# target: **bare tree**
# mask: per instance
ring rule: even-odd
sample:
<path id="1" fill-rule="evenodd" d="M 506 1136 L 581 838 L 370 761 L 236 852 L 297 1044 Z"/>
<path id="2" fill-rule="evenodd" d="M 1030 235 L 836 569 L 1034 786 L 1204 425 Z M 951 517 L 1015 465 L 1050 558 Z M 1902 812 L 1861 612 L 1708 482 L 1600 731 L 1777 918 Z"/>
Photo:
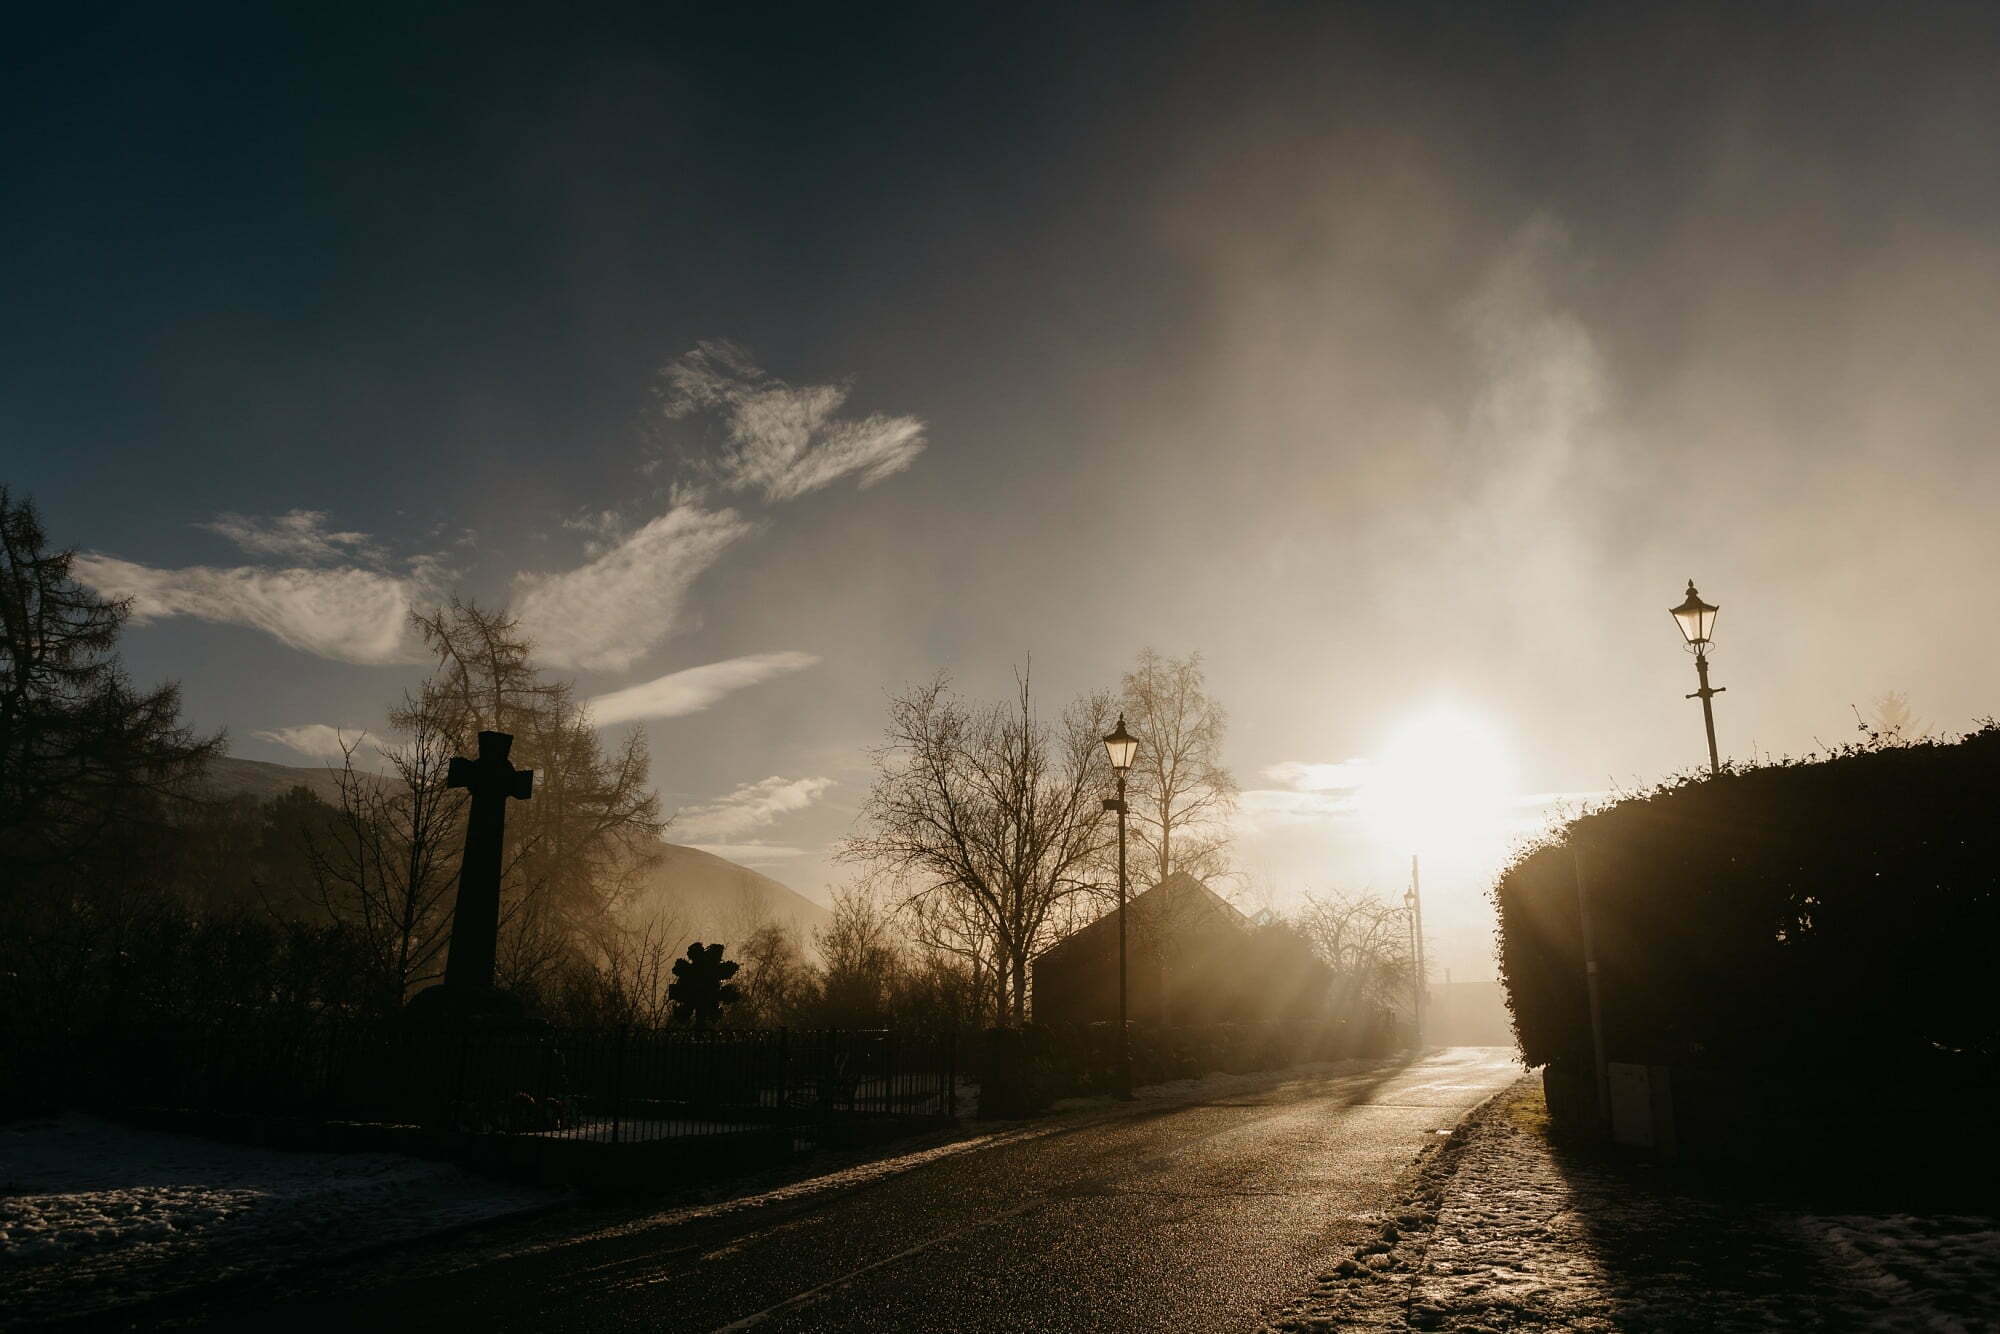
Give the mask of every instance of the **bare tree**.
<path id="1" fill-rule="evenodd" d="M 602 972 L 608 983 L 614 1011 L 621 1021 L 654 1028 L 666 1026 L 673 1007 L 667 991 L 673 979 L 672 964 L 689 940 L 683 916 L 666 908 L 657 908 L 636 925 L 625 928 L 602 945 Z"/>
<path id="2" fill-rule="evenodd" d="M 824 970 L 822 1005 L 826 1021 L 838 1026 L 878 1025 L 885 1017 L 885 1008 L 903 966 L 903 950 L 891 916 L 866 884 L 834 889 L 831 917 L 827 923 L 813 932 L 814 945 L 821 957 Z"/>
<path id="3" fill-rule="evenodd" d="M 878 869 L 902 886 L 903 903 L 932 944 L 955 952 L 976 966 L 991 962 L 990 991 L 997 1021 L 1020 1023 L 1025 1015 L 1029 959 L 1054 937 L 1067 901 L 1091 888 L 1105 828 L 1100 802 L 1109 780 L 1099 737 L 1109 724 L 1110 699 L 1098 694 L 1075 702 L 1053 726 L 1036 716 L 1025 675 L 1013 704 L 974 707 L 952 697 L 944 676 L 893 699 L 886 743 L 874 752 L 878 776 L 862 811 L 866 831 L 846 841 L 841 856 Z"/>
<path id="4" fill-rule="evenodd" d="M 1395 1008 L 1410 1002 L 1415 963 L 1410 947 L 1408 914 L 1371 893 L 1344 894 L 1336 891 L 1323 897 L 1306 894 L 1304 907 L 1294 916 L 1291 924 L 1335 974 L 1335 993 L 1339 1007 L 1347 1010 L 1358 1004 Z"/>
<path id="5" fill-rule="evenodd" d="M 1122 680 L 1120 702 L 1130 729 L 1141 741 L 1128 780 L 1129 836 L 1139 844 L 1138 863 L 1148 866 L 1155 884 L 1179 870 L 1209 882 L 1228 872 L 1229 820 L 1236 807 L 1237 783 L 1219 760 L 1227 717 L 1222 707 L 1208 696 L 1199 653 L 1169 659 L 1148 646 Z"/>
<path id="6" fill-rule="evenodd" d="M 1001 962 L 996 935 L 984 927 L 985 916 L 976 899 L 969 895 L 934 894 L 906 897 L 901 910 L 916 946 L 926 954 L 948 958 L 965 975 L 971 999 L 970 1017 L 976 1020 L 983 1012 L 1004 1022 L 1007 1012 L 1006 970 Z M 1060 928 L 1051 934 L 1059 938 L 1063 933 Z"/>
<path id="7" fill-rule="evenodd" d="M 381 749 L 392 770 L 384 776 L 359 768 L 355 761 L 366 737 L 343 741 L 334 816 L 323 830 L 305 829 L 308 862 L 322 907 L 333 920 L 357 928 L 372 959 L 382 1001 L 393 1008 L 416 989 L 442 977 L 450 926 L 451 903 L 461 847 L 465 794 L 444 786 L 454 743 L 429 714 L 417 711 L 408 715 L 410 731 L 401 744 Z"/>
<path id="8" fill-rule="evenodd" d="M 604 958 L 621 943 L 613 909 L 654 854 L 664 823 L 649 783 L 649 758 L 643 730 L 635 727 L 608 753 L 568 682 L 546 679 L 534 664 L 531 646 L 513 617 L 455 598 L 447 605 L 413 619 L 439 664 L 417 696 L 391 715 L 392 725 L 407 734 L 424 727 L 446 737 L 460 754 L 473 754 L 478 730 L 498 730 L 514 735 L 513 762 L 536 771 L 534 798 L 509 811 L 503 877 L 499 972 L 508 985 L 531 986 L 576 954 Z"/>
<path id="9" fill-rule="evenodd" d="M 807 959 L 791 926 L 766 915 L 751 929 L 739 935 L 742 944 L 735 949 L 743 967 L 737 979 L 741 997 L 732 1019 L 747 1026 L 774 1026 L 791 1022 L 810 1008 L 818 996 L 818 976 Z"/>

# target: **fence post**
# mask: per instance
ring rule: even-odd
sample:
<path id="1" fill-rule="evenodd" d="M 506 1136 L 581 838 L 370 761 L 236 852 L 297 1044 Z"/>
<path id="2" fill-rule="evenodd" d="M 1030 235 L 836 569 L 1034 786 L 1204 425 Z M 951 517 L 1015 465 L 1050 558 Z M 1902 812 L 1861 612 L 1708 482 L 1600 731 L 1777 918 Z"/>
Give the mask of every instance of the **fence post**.
<path id="1" fill-rule="evenodd" d="M 896 1109 L 896 1064 L 897 1030 L 891 1029 L 887 1035 L 885 1046 L 885 1112 L 894 1116 Z"/>
<path id="2" fill-rule="evenodd" d="M 613 1054 L 611 1113 L 612 1124 L 610 1142 L 616 1144 L 620 1142 L 622 1118 L 622 1100 L 624 1080 L 625 1025 L 621 1023 L 617 1026 Z"/>
<path id="3" fill-rule="evenodd" d="M 957 1074 L 958 1028 L 955 1021 L 947 1037 L 946 1077 L 947 1081 L 946 1100 L 947 1115 L 955 1122 L 957 1118 Z"/>
<path id="4" fill-rule="evenodd" d="M 789 1101 L 789 1026 L 781 1026 L 778 1036 L 779 1042 L 779 1067 L 777 1124 L 785 1139 L 785 1149 L 788 1154 L 792 1148 L 789 1132 L 791 1111 Z"/>
<path id="5" fill-rule="evenodd" d="M 546 1123 L 559 1118 L 552 1116 L 549 1109 L 550 1099 L 550 1070 L 553 1041 L 545 1032 L 539 1039 L 541 1057 L 537 1082 L 533 1114 L 537 1129 L 544 1130 L 556 1128 Z"/>
<path id="6" fill-rule="evenodd" d="M 461 1030 L 460 1051 L 448 1108 L 446 1129 L 455 1131 L 460 1128 L 471 1037 L 469 1029 Z"/>
<path id="7" fill-rule="evenodd" d="M 840 1030 L 836 1028 L 829 1031 L 826 1037 L 820 1100 L 820 1142 L 824 1143 L 830 1131 L 833 1119 L 834 1103 L 838 1093 Z"/>

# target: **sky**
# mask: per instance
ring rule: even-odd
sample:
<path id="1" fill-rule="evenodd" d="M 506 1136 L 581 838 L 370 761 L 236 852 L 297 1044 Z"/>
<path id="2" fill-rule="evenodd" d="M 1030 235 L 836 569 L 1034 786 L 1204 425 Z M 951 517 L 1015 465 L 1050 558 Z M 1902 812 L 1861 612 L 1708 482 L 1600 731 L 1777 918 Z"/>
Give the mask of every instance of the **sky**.
<path id="1" fill-rule="evenodd" d="M 1242 795 L 1235 836 L 1245 901 L 1283 907 L 1307 889 L 1402 891 L 1416 844 L 1439 966 L 1490 977 L 1486 885 L 1507 844 L 1558 811 L 1697 766 L 1706 758 L 1691 663 L 1667 614 L 1691 578 L 1720 607 L 1713 664 L 1720 750 L 1734 761 L 1802 753 L 1855 737 L 1855 711 L 1891 689 L 1945 733 L 1994 714 L 2000 447 L 2000 9 L 1979 5 L 1395 5 L 105 7 L 39 15 L 8 43 L 0 111 L 12 132 L 0 242 L 0 479 L 32 497 L 88 582 L 135 603 L 122 651 L 135 678 L 180 680 L 188 717 L 254 760 L 320 764 L 333 730 L 371 728 L 424 671 L 403 618 L 451 591 L 513 609 L 606 725 L 645 727 L 674 839 L 720 850 L 819 899 L 850 874 L 828 852 L 853 826 L 892 693 L 944 670 L 972 698 L 1000 698 L 1025 667 L 1045 708 L 1115 682 L 1143 647 L 1203 655 Z"/>

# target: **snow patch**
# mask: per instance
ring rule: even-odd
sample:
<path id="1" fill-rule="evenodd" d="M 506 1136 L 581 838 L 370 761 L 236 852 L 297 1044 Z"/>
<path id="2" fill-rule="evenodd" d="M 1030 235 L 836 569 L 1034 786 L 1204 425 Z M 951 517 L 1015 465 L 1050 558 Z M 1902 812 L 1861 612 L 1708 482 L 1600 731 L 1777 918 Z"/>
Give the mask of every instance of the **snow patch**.
<path id="1" fill-rule="evenodd" d="M 266 1272 L 329 1259 L 377 1245 L 547 1206 L 566 1198 L 561 1192 L 490 1181 L 452 1165 L 392 1154 L 287 1152 L 127 1127 L 84 1114 L 0 1126 L 0 1309 L 7 1319 L 44 1319 L 116 1306 L 251 1272 Z"/>

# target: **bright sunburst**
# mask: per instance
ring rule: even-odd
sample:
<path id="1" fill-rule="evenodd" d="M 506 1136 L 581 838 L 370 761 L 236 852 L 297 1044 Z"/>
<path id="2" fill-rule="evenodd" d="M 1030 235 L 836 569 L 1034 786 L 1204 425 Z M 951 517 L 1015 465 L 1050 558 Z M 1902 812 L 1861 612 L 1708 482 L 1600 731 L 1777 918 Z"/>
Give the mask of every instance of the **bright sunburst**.
<path id="1" fill-rule="evenodd" d="M 1357 798 L 1378 838 L 1394 848 L 1454 860 L 1474 860 L 1492 854 L 1505 845 L 1509 812 L 1516 786 L 1514 765 L 1494 726 L 1475 713 L 1453 706 L 1438 706 L 1410 720 L 1393 733 Z"/>

